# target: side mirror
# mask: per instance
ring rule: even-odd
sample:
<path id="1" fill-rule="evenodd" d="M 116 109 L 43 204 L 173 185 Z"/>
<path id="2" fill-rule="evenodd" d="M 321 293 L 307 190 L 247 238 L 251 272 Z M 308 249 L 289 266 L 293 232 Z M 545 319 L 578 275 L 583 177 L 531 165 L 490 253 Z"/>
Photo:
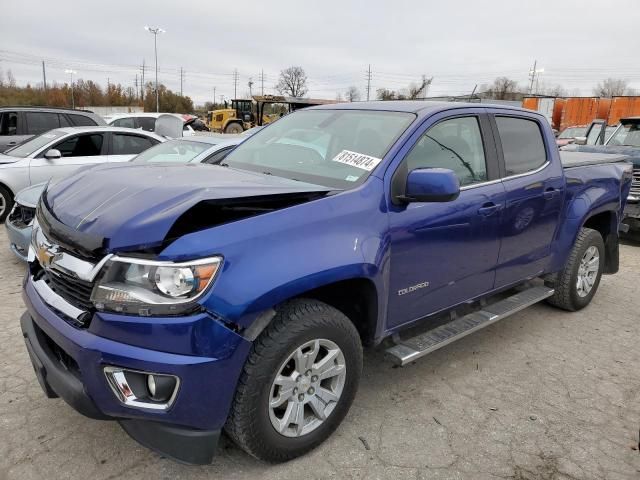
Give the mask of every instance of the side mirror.
<path id="1" fill-rule="evenodd" d="M 586 145 L 587 143 L 587 137 L 585 136 L 578 136 L 580 137 L 575 137 L 573 143 L 577 145 Z"/>
<path id="2" fill-rule="evenodd" d="M 446 202 L 454 200 L 460 195 L 460 187 L 458 178 L 452 170 L 440 168 L 419 168 L 409 172 L 406 183 L 405 194 L 398 199 L 408 203 L 413 202 Z"/>
<path id="3" fill-rule="evenodd" d="M 48 160 L 51 160 L 58 159 L 62 157 L 62 155 L 60 151 L 56 149 L 50 149 L 45 153 L 44 157 Z"/>

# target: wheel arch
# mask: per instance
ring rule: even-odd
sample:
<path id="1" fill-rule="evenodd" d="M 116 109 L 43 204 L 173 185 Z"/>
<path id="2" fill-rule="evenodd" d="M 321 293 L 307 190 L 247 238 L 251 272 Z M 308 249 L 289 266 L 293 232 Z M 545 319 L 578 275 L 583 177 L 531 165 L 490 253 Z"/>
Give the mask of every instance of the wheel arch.
<path id="1" fill-rule="evenodd" d="M 616 273 L 619 269 L 618 219 L 618 213 L 614 210 L 606 210 L 598 213 L 594 213 L 585 218 L 582 224 L 582 228 L 589 228 L 599 232 L 604 240 L 605 248 L 605 264 L 603 273 L 608 274 Z"/>

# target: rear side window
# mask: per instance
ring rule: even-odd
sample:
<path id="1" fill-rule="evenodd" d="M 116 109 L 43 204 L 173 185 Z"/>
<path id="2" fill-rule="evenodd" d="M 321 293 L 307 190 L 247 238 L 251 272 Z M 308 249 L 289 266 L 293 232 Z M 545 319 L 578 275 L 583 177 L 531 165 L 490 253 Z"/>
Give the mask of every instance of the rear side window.
<path id="1" fill-rule="evenodd" d="M 60 125 L 62 128 L 75 126 L 72 124 L 71 124 L 67 116 L 63 114 L 59 114 L 59 119 Z"/>
<path id="2" fill-rule="evenodd" d="M 527 119 L 512 117 L 496 117 L 497 126 L 500 137 L 506 170 L 506 175 L 509 176 L 520 174 L 532 171 L 542 166 L 547 160 L 545 147 L 540 128 L 537 122 Z"/>
<path id="3" fill-rule="evenodd" d="M 28 134 L 37 135 L 60 127 L 58 113 L 38 112 L 26 112 L 27 126 Z"/>
<path id="4" fill-rule="evenodd" d="M 111 125 L 118 127 L 135 129 L 136 127 L 135 122 L 135 118 L 131 117 L 127 117 L 119 119 L 118 119 L 112 122 Z"/>
<path id="5" fill-rule="evenodd" d="M 68 114 L 71 119 L 71 120 L 75 126 L 94 126 L 98 124 L 91 118 L 87 116 L 83 115 L 72 114 Z"/>
<path id="6" fill-rule="evenodd" d="M 137 124 L 138 128 L 141 128 L 146 131 L 153 132 L 155 131 L 155 128 L 156 118 L 150 117 L 137 117 Z"/>
<path id="7" fill-rule="evenodd" d="M 87 135 L 81 135 L 75 136 L 63 141 L 52 148 L 58 149 L 61 153 L 63 157 L 73 157 L 96 156 L 101 154 L 104 137 L 103 134 L 91 134 Z"/>
<path id="8" fill-rule="evenodd" d="M 113 142 L 112 155 L 131 155 L 140 153 L 149 148 L 155 144 L 151 139 L 135 135 L 129 135 L 125 134 L 113 133 L 112 136 Z"/>
<path id="9" fill-rule="evenodd" d="M 4 112 L 0 114 L 0 134 L 5 136 L 10 135 L 16 135 L 17 131 L 17 125 L 18 117 L 17 112 Z"/>

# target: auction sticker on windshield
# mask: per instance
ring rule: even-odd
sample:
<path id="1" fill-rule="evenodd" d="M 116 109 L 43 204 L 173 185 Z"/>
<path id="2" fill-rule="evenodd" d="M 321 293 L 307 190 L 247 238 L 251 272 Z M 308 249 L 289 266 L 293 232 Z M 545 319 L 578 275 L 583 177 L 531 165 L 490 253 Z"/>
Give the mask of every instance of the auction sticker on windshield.
<path id="1" fill-rule="evenodd" d="M 381 161 L 382 159 L 360 153 L 347 150 L 343 150 L 335 156 L 332 161 L 338 162 L 368 171 L 372 171 Z"/>

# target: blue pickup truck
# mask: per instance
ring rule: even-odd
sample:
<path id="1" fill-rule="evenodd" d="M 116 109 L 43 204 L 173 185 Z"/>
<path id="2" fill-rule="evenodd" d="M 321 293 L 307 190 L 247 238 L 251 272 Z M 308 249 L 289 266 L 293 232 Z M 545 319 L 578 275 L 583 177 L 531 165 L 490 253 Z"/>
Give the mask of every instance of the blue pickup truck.
<path id="1" fill-rule="evenodd" d="M 38 203 L 23 294 L 27 309 L 20 322 L 35 374 L 48 397 L 61 397 L 79 412 L 92 418 L 116 420 L 138 442 L 180 462 L 209 463 L 222 431 L 251 455 L 274 463 L 304 454 L 322 442 L 341 424 L 355 397 L 362 371 L 363 345 L 384 347 L 390 359 L 401 366 L 542 300 L 572 312 L 589 305 L 603 275 L 618 271 L 618 232 L 631 180 L 631 167 L 623 157 L 574 153 L 561 160 L 551 128 L 544 117 L 534 112 L 502 106 L 420 102 L 364 102 L 313 107 L 285 116 L 252 136 L 217 165 L 103 165 L 81 171 L 47 188 Z"/>

